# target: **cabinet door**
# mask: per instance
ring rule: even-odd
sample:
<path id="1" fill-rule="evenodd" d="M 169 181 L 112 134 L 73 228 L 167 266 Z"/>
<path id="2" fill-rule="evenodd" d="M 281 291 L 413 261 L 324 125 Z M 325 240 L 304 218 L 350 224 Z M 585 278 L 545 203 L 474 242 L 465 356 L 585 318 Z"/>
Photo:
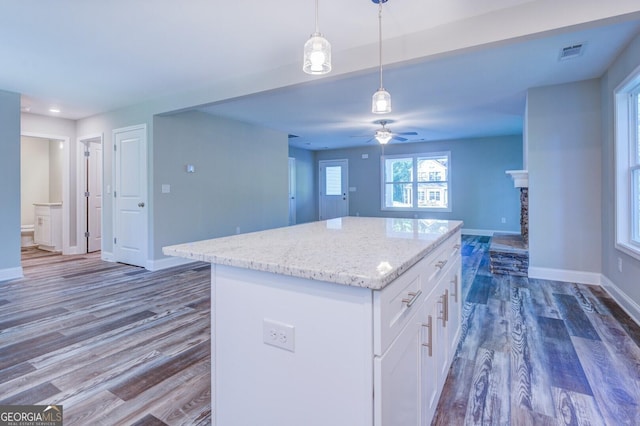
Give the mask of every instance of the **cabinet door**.
<path id="1" fill-rule="evenodd" d="M 424 308 L 420 311 L 424 312 L 424 320 L 421 333 L 422 337 L 421 368 L 421 375 L 422 425 L 430 425 L 439 399 L 441 387 L 446 377 L 448 366 L 448 346 L 446 338 L 446 311 L 445 300 L 446 292 L 438 290 L 424 302 Z"/>
<path id="2" fill-rule="evenodd" d="M 422 342 L 422 319 L 424 315 L 422 308 L 413 317 L 382 357 L 375 357 L 374 364 L 374 417 L 376 426 L 413 426 L 421 424 L 421 366 L 423 349 Z"/>
<path id="3" fill-rule="evenodd" d="M 453 267 L 447 277 L 449 291 L 447 331 L 447 337 L 449 344 L 449 353 L 451 358 L 455 355 L 461 322 L 461 281 L 460 260 Z"/>

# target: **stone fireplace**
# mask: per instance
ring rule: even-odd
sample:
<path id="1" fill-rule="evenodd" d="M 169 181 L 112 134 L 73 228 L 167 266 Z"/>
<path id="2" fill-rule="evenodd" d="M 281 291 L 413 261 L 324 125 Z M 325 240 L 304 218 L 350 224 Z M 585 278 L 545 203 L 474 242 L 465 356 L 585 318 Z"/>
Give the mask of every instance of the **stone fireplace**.
<path id="1" fill-rule="evenodd" d="M 529 224 L 529 214 L 528 173 L 526 170 L 506 171 L 513 179 L 515 187 L 520 189 L 520 234 L 495 233 L 492 238 L 489 251 L 490 259 L 490 269 L 492 273 L 519 276 L 528 276 L 529 256 L 528 250 Z"/>

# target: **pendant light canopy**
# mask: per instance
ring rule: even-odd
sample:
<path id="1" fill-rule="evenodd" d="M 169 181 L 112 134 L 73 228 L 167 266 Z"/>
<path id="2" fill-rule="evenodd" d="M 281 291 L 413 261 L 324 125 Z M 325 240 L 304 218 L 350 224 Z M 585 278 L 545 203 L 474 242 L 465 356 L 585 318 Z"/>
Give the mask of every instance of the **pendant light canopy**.
<path id="1" fill-rule="evenodd" d="M 308 74 L 318 75 L 325 74 L 331 71 L 332 67 L 331 62 L 331 46 L 327 39 L 319 32 L 318 25 L 318 0 L 315 0 L 315 31 L 306 42 L 304 46 L 304 52 L 303 71 Z"/>
<path id="2" fill-rule="evenodd" d="M 373 2 L 378 4 L 379 8 L 378 14 L 379 26 L 379 60 L 380 82 L 380 88 L 374 94 L 372 98 L 372 112 L 376 114 L 383 114 L 391 112 L 391 95 L 383 87 L 382 52 L 382 4 L 387 2 L 387 0 L 372 0 Z M 388 142 L 388 138 L 386 142 L 380 141 L 380 143 L 384 143 Z"/>

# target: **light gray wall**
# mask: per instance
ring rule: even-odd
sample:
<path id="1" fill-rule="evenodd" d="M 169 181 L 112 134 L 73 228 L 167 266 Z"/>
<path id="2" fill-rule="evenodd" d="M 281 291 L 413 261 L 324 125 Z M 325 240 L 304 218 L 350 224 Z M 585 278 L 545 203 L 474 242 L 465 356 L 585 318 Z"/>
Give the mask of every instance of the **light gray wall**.
<path id="1" fill-rule="evenodd" d="M 600 83 L 598 79 L 581 82 L 530 89 L 527 98 L 528 124 L 527 128 L 530 208 L 530 267 L 597 273 L 601 273 L 601 212 L 602 208 L 601 189 L 601 112 Z"/>
<path id="2" fill-rule="evenodd" d="M 21 274 L 20 243 L 20 95 L 16 93 L 3 91 L 0 90 L 0 183 L 0 207 L 0 276 L 8 277 L 17 274 Z"/>
<path id="3" fill-rule="evenodd" d="M 448 213 L 391 212 L 381 210 L 380 144 L 372 144 L 366 147 L 316 152 L 316 175 L 318 160 L 347 159 L 349 163 L 349 187 L 356 187 L 356 192 L 350 192 L 349 215 L 395 217 L 412 217 L 416 214 L 421 218 L 453 219 L 463 220 L 465 229 L 479 231 L 495 231 L 520 232 L 520 213 L 519 190 L 514 188 L 511 178 L 505 174 L 505 170 L 522 169 L 522 136 L 509 136 L 403 144 L 399 143 L 385 145 L 384 152 L 388 155 L 412 153 L 451 151 L 451 193 L 452 211 Z M 362 158 L 362 154 L 368 154 L 367 160 Z M 502 217 L 506 218 L 506 224 L 501 222 Z M 317 199 L 317 187 L 315 193 Z"/>
<path id="4" fill-rule="evenodd" d="M 313 151 L 289 147 L 289 156 L 296 159 L 296 223 L 302 223 L 315 221 L 318 219 L 317 200 L 317 179 L 315 155 Z"/>
<path id="5" fill-rule="evenodd" d="M 640 66 L 640 37 L 638 35 L 613 63 L 603 77 L 601 86 L 602 116 L 603 129 L 602 134 L 602 168 L 603 172 L 602 193 L 602 273 L 629 297 L 636 305 L 640 305 L 640 260 L 615 249 L 615 192 L 614 145 L 615 141 L 614 128 L 614 117 L 613 94 L 614 89 L 635 69 Z M 618 271 L 617 263 L 619 257 L 623 264 L 622 272 Z"/>
<path id="6" fill-rule="evenodd" d="M 48 160 L 49 158 L 49 174 L 48 178 L 49 190 L 49 202 L 62 202 L 63 200 L 62 190 L 63 170 L 63 149 L 60 148 L 60 141 L 56 140 L 47 140 L 49 151 Z"/>
<path id="7" fill-rule="evenodd" d="M 34 203 L 45 203 L 50 201 L 50 163 L 49 158 L 50 144 L 48 139 L 25 137 L 21 137 L 21 150 L 20 154 L 21 168 L 20 190 L 21 198 L 21 225 L 34 225 L 35 220 L 34 215 Z"/>
<path id="8" fill-rule="evenodd" d="M 154 117 L 154 149 L 153 156 L 154 168 L 153 189 L 155 202 L 153 206 L 155 243 L 153 249 L 153 259 L 162 258 L 161 247 L 168 245 L 235 234 L 238 227 L 242 233 L 284 226 L 288 223 L 288 144 L 287 134 L 199 112 L 188 112 L 179 114 Z M 171 193 L 161 193 L 161 184 L 170 184 Z M 186 173 L 186 164 L 195 165 L 195 173 Z"/>

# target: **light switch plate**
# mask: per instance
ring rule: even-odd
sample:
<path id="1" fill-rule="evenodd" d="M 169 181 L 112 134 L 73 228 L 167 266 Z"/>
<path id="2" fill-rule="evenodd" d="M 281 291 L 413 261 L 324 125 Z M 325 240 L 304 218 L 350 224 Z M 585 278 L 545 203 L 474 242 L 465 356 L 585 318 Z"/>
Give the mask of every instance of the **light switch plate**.
<path id="1" fill-rule="evenodd" d="M 161 187 L 161 192 L 164 193 L 170 193 L 170 185 L 168 184 L 162 184 Z"/>

